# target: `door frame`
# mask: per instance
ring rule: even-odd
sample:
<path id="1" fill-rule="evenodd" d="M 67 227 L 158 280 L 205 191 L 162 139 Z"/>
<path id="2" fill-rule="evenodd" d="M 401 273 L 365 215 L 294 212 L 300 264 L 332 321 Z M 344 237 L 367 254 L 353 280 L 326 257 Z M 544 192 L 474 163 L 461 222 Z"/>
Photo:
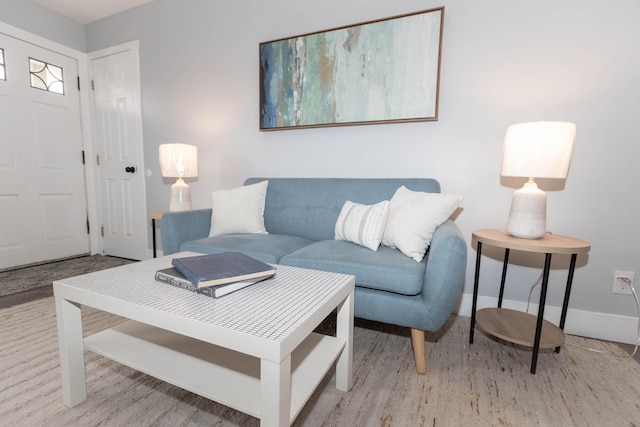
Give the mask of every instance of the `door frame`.
<path id="1" fill-rule="evenodd" d="M 71 58 L 77 61 L 80 84 L 80 112 L 82 144 L 85 155 L 85 186 L 87 205 L 87 215 L 90 223 L 89 240 L 90 255 L 103 253 L 103 242 L 100 230 L 99 192 L 97 185 L 97 168 L 94 162 L 88 160 L 96 158 L 93 135 L 93 122 L 91 114 L 91 100 L 89 62 L 87 54 L 11 25 L 0 21 L 0 32 L 12 37 L 41 47 Z"/>

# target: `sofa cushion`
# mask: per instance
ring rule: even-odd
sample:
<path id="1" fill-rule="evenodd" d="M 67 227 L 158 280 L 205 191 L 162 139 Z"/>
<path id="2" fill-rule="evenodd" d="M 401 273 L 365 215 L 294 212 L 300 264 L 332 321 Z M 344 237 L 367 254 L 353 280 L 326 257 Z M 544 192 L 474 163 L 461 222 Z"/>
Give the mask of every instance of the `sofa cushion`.
<path id="1" fill-rule="evenodd" d="M 281 257 L 308 245 L 313 242 L 303 238 L 292 236 L 269 234 L 240 233 L 242 234 L 229 234 L 218 236 L 199 239 L 186 242 L 180 245 L 179 251 L 190 251 L 208 254 L 238 251 L 263 262 L 272 263 L 278 263 Z"/>
<path id="2" fill-rule="evenodd" d="M 390 247 L 397 248 L 406 255 L 419 262 L 421 261 L 431 241 L 432 235 L 436 228 L 449 218 L 462 201 L 462 197 L 451 195 L 412 191 L 401 185 L 390 200 L 389 216 L 383 239 L 382 244 Z"/>
<path id="3" fill-rule="evenodd" d="M 220 190 L 212 192 L 213 204 L 211 218 L 211 223 L 209 237 L 213 237 L 219 235 L 235 233 L 254 233 L 267 234 L 264 224 L 264 217 L 265 199 L 268 185 L 268 181 L 262 182 L 228 190 Z"/>
<path id="4" fill-rule="evenodd" d="M 388 178 L 263 178 L 255 177 L 245 180 L 245 186 L 268 180 L 268 189 L 265 202 L 264 221 L 266 230 L 270 233 L 298 236 L 315 241 L 329 240 L 334 239 L 336 221 L 345 201 L 369 205 L 390 199 L 401 185 L 413 191 L 440 192 L 439 183 L 434 179 L 416 178 L 412 179 Z"/>
<path id="5" fill-rule="evenodd" d="M 393 292 L 408 295 L 416 295 L 421 293 L 426 265 L 426 257 L 422 262 L 418 263 L 404 255 L 398 250 L 382 246 L 375 252 L 350 242 L 334 240 L 327 240 L 310 244 L 280 259 L 279 264 L 355 275 L 357 286 Z"/>
<path id="6" fill-rule="evenodd" d="M 389 201 L 387 200 L 373 205 L 366 205 L 354 203 L 350 201 L 346 201 L 336 222 L 335 231 L 335 240 L 342 240 L 354 243 L 376 251 L 380 245 L 387 221 L 389 210 Z"/>

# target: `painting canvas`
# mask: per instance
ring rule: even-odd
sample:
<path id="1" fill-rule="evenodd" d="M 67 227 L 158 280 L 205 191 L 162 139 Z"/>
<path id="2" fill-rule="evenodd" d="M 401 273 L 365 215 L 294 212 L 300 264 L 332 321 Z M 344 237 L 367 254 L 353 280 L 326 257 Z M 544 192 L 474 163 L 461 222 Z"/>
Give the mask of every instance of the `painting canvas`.
<path id="1" fill-rule="evenodd" d="M 311 127 L 437 120 L 441 42 L 444 7 L 367 23 L 262 43 L 259 47 L 260 55 L 260 131 Z"/>

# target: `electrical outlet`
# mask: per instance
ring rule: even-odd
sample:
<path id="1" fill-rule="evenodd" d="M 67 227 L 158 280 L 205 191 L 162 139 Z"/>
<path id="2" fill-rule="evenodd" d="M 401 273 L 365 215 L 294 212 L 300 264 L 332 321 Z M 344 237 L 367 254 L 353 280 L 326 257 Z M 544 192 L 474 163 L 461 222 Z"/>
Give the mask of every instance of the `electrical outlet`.
<path id="1" fill-rule="evenodd" d="M 635 272 L 625 271 L 614 271 L 613 293 L 622 294 L 632 294 L 632 287 L 634 282 Z"/>

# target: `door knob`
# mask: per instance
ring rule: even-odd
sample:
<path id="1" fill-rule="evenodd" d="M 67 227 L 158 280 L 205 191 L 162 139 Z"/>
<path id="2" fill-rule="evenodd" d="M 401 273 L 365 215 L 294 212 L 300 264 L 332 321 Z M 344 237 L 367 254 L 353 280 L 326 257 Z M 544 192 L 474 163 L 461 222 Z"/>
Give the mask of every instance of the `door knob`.
<path id="1" fill-rule="evenodd" d="M 136 168 L 133 166 L 129 166 L 125 168 L 125 172 L 130 173 L 135 173 Z"/>

